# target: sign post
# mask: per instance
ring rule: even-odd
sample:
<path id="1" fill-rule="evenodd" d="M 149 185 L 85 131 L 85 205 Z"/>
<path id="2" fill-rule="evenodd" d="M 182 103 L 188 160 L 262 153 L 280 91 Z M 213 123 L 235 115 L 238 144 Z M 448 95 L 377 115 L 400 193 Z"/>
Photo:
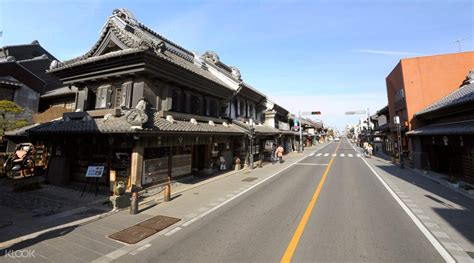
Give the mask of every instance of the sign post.
<path id="1" fill-rule="evenodd" d="M 83 196 L 86 189 L 87 184 L 90 182 L 89 179 L 90 178 L 95 178 L 95 193 L 96 197 L 99 189 L 99 178 L 101 178 L 104 172 L 105 168 L 105 166 L 88 166 L 88 168 L 86 174 L 86 182 L 84 185 L 84 187 L 82 193 L 81 192 L 81 197 Z"/>

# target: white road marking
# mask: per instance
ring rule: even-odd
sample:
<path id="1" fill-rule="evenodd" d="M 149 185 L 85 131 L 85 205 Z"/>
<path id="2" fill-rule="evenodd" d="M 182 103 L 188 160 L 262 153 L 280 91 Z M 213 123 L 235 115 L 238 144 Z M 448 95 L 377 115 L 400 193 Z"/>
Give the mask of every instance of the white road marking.
<path id="1" fill-rule="evenodd" d="M 346 154 L 342 153 L 341 152 L 340 157 L 344 157 L 345 155 Z"/>
<path id="2" fill-rule="evenodd" d="M 191 224 L 199 219 L 199 217 L 196 217 L 182 224 L 182 226 L 186 227 L 187 226 Z"/>
<path id="3" fill-rule="evenodd" d="M 170 236 L 182 229 L 181 227 L 177 227 L 172 230 L 166 233 L 165 236 Z"/>
<path id="4" fill-rule="evenodd" d="M 134 255 L 135 255 L 148 248 L 151 247 L 151 244 L 145 244 L 145 245 L 138 248 L 130 252 L 129 254 Z"/>
<path id="5" fill-rule="evenodd" d="M 348 157 L 353 157 L 353 154 L 348 154 Z"/>
<path id="6" fill-rule="evenodd" d="M 322 153 L 319 153 L 315 156 L 319 156 L 318 157 L 322 155 Z"/>
<path id="7" fill-rule="evenodd" d="M 260 181 L 255 184 L 251 185 L 250 187 L 236 195 L 230 198 L 218 205 L 205 212 L 193 219 L 183 224 L 182 226 L 186 227 L 199 219 L 215 211 L 229 203 L 248 192 L 269 180 L 286 170 L 295 165 L 296 165 L 308 156 L 304 156 L 297 161 L 291 164 L 285 168 Z M 318 150 L 321 150 L 329 145 L 330 144 L 328 144 Z"/>
<path id="8" fill-rule="evenodd" d="M 189 214 L 184 217 L 189 218 L 193 218 L 198 215 L 194 213 L 191 213 Z"/>
<path id="9" fill-rule="evenodd" d="M 299 163 L 296 165 L 301 165 L 316 166 L 326 166 L 329 164 L 324 164 L 310 163 Z"/>
<path id="10" fill-rule="evenodd" d="M 361 154 L 358 154 L 355 156 L 360 157 L 361 157 Z"/>
<path id="11" fill-rule="evenodd" d="M 330 153 L 325 153 L 324 155 L 326 158 L 329 154 Z"/>
<path id="12" fill-rule="evenodd" d="M 123 249 L 118 249 L 108 254 L 103 257 L 97 259 L 91 262 L 107 262 L 114 259 L 116 259 L 128 253 L 128 251 Z M 108 260 L 109 258 L 110 260 Z"/>
<path id="13" fill-rule="evenodd" d="M 336 157 L 338 155 L 334 153 L 333 155 L 332 153 L 332 157 Z"/>
<path id="14" fill-rule="evenodd" d="M 385 182 L 381 177 L 372 167 L 365 159 L 361 159 L 378 179 L 381 183 L 392 196 L 405 212 L 420 230 L 425 236 L 428 240 L 443 258 L 447 262 L 453 263 L 456 262 L 455 260 L 449 253 L 446 249 L 433 235 L 420 220 L 408 207 L 393 191 Z M 445 245 L 446 247 L 446 243 L 442 243 Z"/>

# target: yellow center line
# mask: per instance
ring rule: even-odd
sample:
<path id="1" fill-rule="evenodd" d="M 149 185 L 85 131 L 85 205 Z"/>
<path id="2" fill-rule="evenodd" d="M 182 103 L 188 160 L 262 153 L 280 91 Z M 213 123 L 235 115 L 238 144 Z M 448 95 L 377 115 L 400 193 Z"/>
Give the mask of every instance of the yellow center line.
<path id="1" fill-rule="evenodd" d="M 332 164 L 335 157 L 332 157 L 328 164 L 320 181 L 313 195 L 311 200 L 308 205 L 302 218 L 300 221 L 298 226 L 280 262 L 282 263 L 286 263 L 290 262 L 305 228 L 307 222 L 316 203 L 325 181 Z M 338 153 L 337 152 L 341 143 L 339 142 L 336 149 L 334 153 Z"/>

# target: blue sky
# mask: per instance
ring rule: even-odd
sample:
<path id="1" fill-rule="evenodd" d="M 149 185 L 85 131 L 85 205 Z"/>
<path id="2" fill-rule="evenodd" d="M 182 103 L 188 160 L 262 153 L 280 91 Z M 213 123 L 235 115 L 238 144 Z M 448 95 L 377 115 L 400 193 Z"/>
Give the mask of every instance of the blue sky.
<path id="1" fill-rule="evenodd" d="M 126 8 L 132 11 L 138 20 L 186 48 L 201 54 L 207 50 L 214 50 L 225 63 L 236 66 L 240 69 L 243 79 L 292 112 L 318 110 L 324 114 L 319 117 L 326 123 L 342 128 L 347 124 L 357 121 L 357 116 L 344 116 L 345 111 L 370 108 L 371 113 L 387 104 L 385 78 L 401 58 L 417 56 L 458 52 L 458 47 L 454 40 L 465 39 L 461 42 L 463 51 L 473 50 L 473 39 L 474 9 L 472 0 L 422 1 L 418 0 L 388 1 L 379 0 L 325 1 L 249 1 L 67 1 L 44 1 L 0 0 L 0 28 L 3 32 L 0 45 L 28 43 L 36 39 L 55 56 L 63 61 L 85 53 L 97 40 L 100 29 L 114 8 Z"/>

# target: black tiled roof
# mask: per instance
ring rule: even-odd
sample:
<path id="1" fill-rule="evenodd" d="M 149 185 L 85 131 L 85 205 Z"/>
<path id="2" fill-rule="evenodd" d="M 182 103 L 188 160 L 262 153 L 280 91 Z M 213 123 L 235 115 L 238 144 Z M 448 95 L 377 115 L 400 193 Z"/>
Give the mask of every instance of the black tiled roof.
<path id="1" fill-rule="evenodd" d="M 193 54 L 158 34 L 142 24 L 133 24 L 126 20 L 122 19 L 117 16 L 113 16 L 108 19 L 102 31 L 99 39 L 87 53 L 79 57 L 63 62 L 58 62 L 57 68 L 53 68 L 48 72 L 56 72 L 64 69 L 105 59 L 134 53 L 145 52 L 167 61 L 210 80 L 224 87 L 228 87 L 226 84 L 216 77 L 210 72 L 204 69 L 200 66 L 194 63 L 194 56 Z M 93 56 L 98 49 L 110 30 L 115 35 L 129 48 L 123 50 L 107 53 L 103 55 Z M 165 43 L 165 49 L 162 53 L 158 49 L 160 42 Z M 127 27 L 122 26 L 126 23 Z"/>
<path id="2" fill-rule="evenodd" d="M 126 121 L 124 116 L 117 118 L 113 118 L 106 120 L 103 118 L 92 118 L 84 120 L 66 120 L 62 119 L 49 122 L 45 123 L 33 128 L 29 129 L 28 132 L 32 134 L 74 134 L 105 133 L 117 133 L 132 132 L 131 125 Z"/>
<path id="3" fill-rule="evenodd" d="M 45 123 L 32 128 L 27 131 L 32 134 L 78 134 L 101 133 L 122 133 L 155 132 L 188 132 L 192 133 L 231 134 L 244 134 L 244 131 L 232 124 L 225 125 L 216 123 L 212 125 L 208 123 L 199 122 L 195 125 L 189 121 L 180 121 L 176 120 L 170 122 L 160 116 L 156 113 L 150 122 L 144 125 L 143 129 L 134 129 L 131 124 L 127 122 L 125 116 L 117 117 L 111 117 L 107 119 L 103 118 L 89 118 L 82 120 L 64 120 L 66 119 L 57 120 Z"/>
<path id="4" fill-rule="evenodd" d="M 244 134 L 244 132 L 233 124 L 228 124 L 227 127 L 222 124 L 216 124 L 212 125 L 208 123 L 200 122 L 194 124 L 189 121 L 182 121 L 174 120 L 172 123 L 163 118 L 159 117 L 156 113 L 154 120 L 154 125 L 153 129 L 165 132 L 186 132 L 209 133 L 221 133 Z"/>
<path id="5" fill-rule="evenodd" d="M 407 132 L 407 135 L 412 136 L 445 135 L 457 135 L 470 134 L 474 134 L 474 120 L 470 120 L 466 121 L 454 122 L 449 123 L 435 124 L 425 126 L 418 129 Z"/>
<path id="6" fill-rule="evenodd" d="M 445 108 L 459 105 L 470 102 L 474 102 L 474 82 L 469 84 L 465 85 L 458 89 L 454 91 L 440 100 L 430 105 L 424 109 L 418 112 L 415 116 L 421 115 L 440 110 Z"/>

